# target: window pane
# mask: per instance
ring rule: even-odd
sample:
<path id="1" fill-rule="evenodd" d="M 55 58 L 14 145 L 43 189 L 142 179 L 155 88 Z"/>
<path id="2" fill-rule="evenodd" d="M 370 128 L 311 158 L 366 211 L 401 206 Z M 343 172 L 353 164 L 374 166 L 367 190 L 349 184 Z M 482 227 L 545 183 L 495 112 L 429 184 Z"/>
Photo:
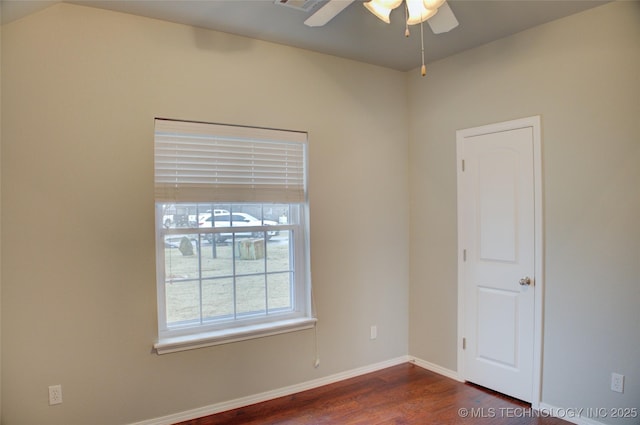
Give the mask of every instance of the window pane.
<path id="1" fill-rule="evenodd" d="M 265 313 L 266 311 L 266 298 L 265 275 L 258 275 L 256 276 L 245 276 L 236 278 L 236 285 L 237 315 Z"/>
<path id="2" fill-rule="evenodd" d="M 265 263 L 265 243 L 264 239 L 254 239 L 236 238 L 234 243 L 235 251 L 235 271 L 236 275 L 256 274 L 257 273 L 264 274 L 266 270 Z"/>
<path id="3" fill-rule="evenodd" d="M 233 204 L 231 210 L 234 215 L 234 222 L 237 222 L 241 220 L 246 219 L 253 221 L 255 225 L 262 225 L 262 204 L 242 203 L 244 204 Z M 257 224 L 254 222 L 259 222 Z"/>
<path id="4" fill-rule="evenodd" d="M 158 216 L 167 219 L 171 216 L 171 222 L 167 227 L 160 221 L 159 234 L 163 243 L 164 261 L 164 281 L 166 325 L 169 330 L 186 325 L 212 325 L 240 319 L 253 319 L 270 314 L 292 312 L 297 310 L 295 287 L 294 258 L 297 233 L 301 222 L 300 207 L 294 204 L 218 203 L 178 203 L 174 204 L 157 204 Z"/>
<path id="5" fill-rule="evenodd" d="M 201 270 L 203 278 L 220 277 L 224 276 L 229 277 L 233 276 L 233 254 L 231 245 L 226 243 L 217 243 L 213 244 L 205 239 L 206 235 L 202 235 L 202 240 L 200 253 L 201 257 Z"/>
<path id="6" fill-rule="evenodd" d="M 286 225 L 287 224 L 291 224 L 291 214 L 292 216 L 291 206 L 288 204 L 274 204 L 271 209 L 273 216 L 278 218 L 273 219 L 278 222 L 278 224 Z"/>
<path id="7" fill-rule="evenodd" d="M 168 325 L 173 325 L 189 321 L 199 321 L 200 317 L 200 288 L 199 281 L 185 281 L 181 282 L 169 282 L 165 284 L 166 309 L 166 319 Z"/>
<path id="8" fill-rule="evenodd" d="M 202 294 L 203 302 L 203 313 L 204 319 L 226 319 L 233 318 L 234 310 L 234 295 L 233 278 L 226 278 L 222 279 L 207 280 L 203 282 Z"/>
<path id="9" fill-rule="evenodd" d="M 164 235 L 166 297 L 167 301 L 167 324 L 174 324 L 186 321 L 200 321 L 200 296 L 202 300 L 202 316 L 204 320 L 214 318 L 232 318 L 235 310 L 238 314 L 261 312 L 272 311 L 292 308 L 293 297 L 292 272 L 293 231 L 277 229 L 277 225 L 287 225 L 291 219 L 298 221 L 290 205 L 281 204 L 161 204 L 163 217 L 171 215 L 175 219 L 180 211 L 188 216 L 201 218 L 199 228 L 207 228 L 202 223 L 207 222 L 210 227 L 231 227 L 228 232 L 212 233 L 200 232 Z M 263 225 L 248 213 L 240 211 L 250 211 L 262 217 L 268 215 L 279 221 L 265 220 L 264 225 L 273 225 L 274 229 L 256 230 Z M 251 231 L 231 230 L 232 227 L 240 227 L 249 222 L 252 226 Z M 168 229 L 179 227 L 180 222 L 174 222 Z M 200 281 L 202 281 L 202 296 L 200 292 Z M 233 276 L 237 277 L 234 289 Z"/>
<path id="10" fill-rule="evenodd" d="M 293 289 L 292 291 L 293 274 L 288 272 L 272 274 L 267 275 L 268 307 L 270 313 L 279 311 L 292 310 L 293 306 Z"/>
<path id="11" fill-rule="evenodd" d="M 199 268 L 197 240 L 193 235 L 170 235 L 165 237 L 165 246 L 164 250 L 165 254 L 165 281 L 170 282 L 188 279 L 195 279 L 199 278 Z"/>
<path id="12" fill-rule="evenodd" d="M 160 204 L 162 219 L 162 223 L 165 228 L 193 228 L 198 226 L 198 209 L 197 204 L 189 203 L 181 203 L 177 204 Z"/>
<path id="13" fill-rule="evenodd" d="M 291 271 L 291 251 L 290 249 L 292 245 L 292 231 L 281 231 L 270 239 L 269 240 L 266 251 L 267 259 L 267 270 L 269 273 L 274 272 Z"/>

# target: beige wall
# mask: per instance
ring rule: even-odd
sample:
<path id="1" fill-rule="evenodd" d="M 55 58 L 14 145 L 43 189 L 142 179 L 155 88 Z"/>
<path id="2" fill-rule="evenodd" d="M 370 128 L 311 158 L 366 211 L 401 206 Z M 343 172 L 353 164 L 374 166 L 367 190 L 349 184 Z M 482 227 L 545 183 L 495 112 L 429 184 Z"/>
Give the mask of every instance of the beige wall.
<path id="1" fill-rule="evenodd" d="M 2 42 L 2 206 L 3 247 L 2 266 L 2 341 L 3 424 L 123 424 L 171 414 L 298 383 L 408 354 L 408 139 L 405 73 L 221 33 L 63 3 L 4 26 Z M 156 299 L 153 210 L 153 118 L 157 116 L 310 131 L 310 178 L 312 274 L 319 320 L 320 368 L 314 369 L 314 331 L 306 331 L 161 356 L 150 353 L 156 334 Z M 64 404 L 52 407 L 47 406 L 47 386 L 62 383 Z M 369 341 L 369 326 L 378 325 L 378 339 Z"/>
<path id="2" fill-rule="evenodd" d="M 640 274 L 640 113 L 640 2 L 616 2 L 556 21 L 431 64 L 426 81 L 414 73 L 409 74 L 411 223 L 410 354 L 450 369 L 456 370 L 457 286 L 455 130 L 535 115 L 542 116 L 544 223 L 546 279 L 544 345 L 543 402 L 560 407 L 637 407 L 640 399 L 640 286 L 637 281 Z M 625 394 L 610 392 L 610 373 L 615 371 L 626 375 Z M 608 417 L 601 422 L 615 422 Z"/>
<path id="3" fill-rule="evenodd" d="M 2 83 L 1 85 L 2 77 L 2 27 L 0 24 L 0 217 L 2 216 L 1 209 L 1 162 L 2 140 L 2 101 L 1 103 L 2 95 Z M 0 274 L 0 423 L 2 416 L 2 366 L 2 327 L 2 288 L 1 271 Z M 1 232 L 2 224 L 0 219 L 0 260 L 1 258 Z M 2 9 L 0 6 L 0 22 L 2 17 Z"/>

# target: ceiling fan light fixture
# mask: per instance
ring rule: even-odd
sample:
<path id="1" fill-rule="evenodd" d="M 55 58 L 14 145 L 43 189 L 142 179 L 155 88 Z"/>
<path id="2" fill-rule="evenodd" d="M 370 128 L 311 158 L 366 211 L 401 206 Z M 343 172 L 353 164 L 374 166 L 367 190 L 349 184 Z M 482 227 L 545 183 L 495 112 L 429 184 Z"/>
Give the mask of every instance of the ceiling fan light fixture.
<path id="1" fill-rule="evenodd" d="M 442 6 L 445 2 L 445 0 L 423 0 L 424 7 L 427 9 L 432 10 L 436 10 Z"/>
<path id="2" fill-rule="evenodd" d="M 409 25 L 413 25 L 420 24 L 421 52 L 421 57 L 422 61 L 421 72 L 422 77 L 426 75 L 426 71 L 424 51 L 424 36 L 423 23 L 437 14 L 441 7 L 443 11 L 442 20 L 436 19 L 447 24 L 434 26 L 429 23 L 432 29 L 436 34 L 448 31 L 456 27 L 458 23 L 445 0 L 404 0 L 405 4 L 405 36 L 409 38 Z M 390 24 L 390 11 L 399 6 L 403 0 L 371 0 L 363 4 L 370 12 L 383 21 Z"/>
<path id="3" fill-rule="evenodd" d="M 407 21 L 407 25 L 413 25 L 421 23 L 432 17 L 437 13 L 438 9 L 429 9 L 425 7 L 423 0 L 406 0 L 407 6 L 409 13 L 409 17 Z"/>
<path id="4" fill-rule="evenodd" d="M 401 5 L 401 4 L 403 0 L 372 0 L 372 3 L 376 3 L 382 6 L 387 7 L 390 9 L 394 9 Z"/>
<path id="5" fill-rule="evenodd" d="M 377 17 L 384 22 L 388 24 L 390 23 L 389 17 L 391 10 L 399 6 L 402 2 L 402 0 L 371 0 L 363 4 L 369 11 Z"/>

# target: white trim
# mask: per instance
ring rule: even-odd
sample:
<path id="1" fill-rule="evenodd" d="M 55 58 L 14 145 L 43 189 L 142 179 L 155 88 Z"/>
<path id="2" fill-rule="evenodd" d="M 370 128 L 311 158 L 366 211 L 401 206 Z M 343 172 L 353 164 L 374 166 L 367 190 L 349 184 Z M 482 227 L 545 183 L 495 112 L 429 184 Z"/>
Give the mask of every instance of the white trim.
<path id="1" fill-rule="evenodd" d="M 414 357 L 410 358 L 410 362 L 422 368 L 441 375 L 459 382 L 465 382 L 459 375 L 456 371 L 451 370 L 430 362 Z"/>
<path id="2" fill-rule="evenodd" d="M 258 338 L 313 328 L 317 322 L 316 318 L 305 318 L 284 320 L 275 322 L 265 323 L 261 323 L 249 326 L 245 326 L 234 328 L 227 328 L 217 331 L 206 332 L 173 337 L 162 338 L 153 346 L 158 354 L 164 354 L 212 346 Z"/>
<path id="3" fill-rule="evenodd" d="M 532 408 L 537 409 L 541 403 L 542 391 L 542 364 L 544 296 L 544 267 L 543 190 L 541 132 L 541 118 L 540 115 L 460 130 L 456 131 L 456 148 L 457 154 L 456 168 L 460 164 L 463 158 L 461 157 L 463 140 L 467 137 L 531 127 L 533 134 L 534 200 L 535 204 L 534 221 L 535 258 L 534 263 L 535 278 L 534 337 L 532 401 L 531 402 Z M 463 235 L 458 231 L 458 330 L 457 368 L 460 379 L 464 380 L 464 356 L 462 344 L 464 333 L 463 259 L 462 248 L 464 244 L 462 239 Z M 462 192 L 458 185 L 457 192 L 457 205 L 462 205 Z M 462 219 L 462 211 L 458 207 L 458 224 Z M 460 172 L 458 167 L 457 176 Z"/>
<path id="4" fill-rule="evenodd" d="M 587 408 L 583 409 L 579 408 L 561 408 L 550 405 L 549 404 L 540 402 L 538 408 L 535 410 L 538 410 L 545 415 L 562 419 L 568 422 L 579 425 L 604 425 L 603 423 L 594 420 L 590 418 L 581 416 L 581 412 L 588 410 Z"/>
<path id="5" fill-rule="evenodd" d="M 532 401 L 532 408 L 537 409 L 542 401 L 542 360 L 543 338 L 544 312 L 544 219 L 543 189 L 542 160 L 541 125 L 541 116 L 536 116 L 526 119 L 532 124 L 533 136 L 534 174 L 534 193 L 535 211 L 534 215 L 535 225 L 535 263 L 534 261 L 536 290 L 535 297 L 534 328 L 533 378 Z"/>
<path id="6" fill-rule="evenodd" d="M 222 402 L 162 417 L 141 421 L 129 425 L 171 425 L 176 423 L 194 419 L 270 400 L 327 385 L 408 362 L 412 359 L 408 356 L 402 356 L 397 358 L 335 374 L 294 385 L 257 394 L 232 400 Z"/>

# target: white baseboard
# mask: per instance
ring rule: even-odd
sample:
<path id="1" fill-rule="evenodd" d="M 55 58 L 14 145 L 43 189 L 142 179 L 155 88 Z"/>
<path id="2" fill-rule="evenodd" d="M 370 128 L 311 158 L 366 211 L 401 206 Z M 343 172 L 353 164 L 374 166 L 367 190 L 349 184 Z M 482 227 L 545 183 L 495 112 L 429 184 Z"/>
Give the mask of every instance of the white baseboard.
<path id="1" fill-rule="evenodd" d="M 422 368 L 439 374 L 459 382 L 464 382 L 464 380 L 459 376 L 457 372 L 443 367 L 438 365 L 415 357 L 411 357 L 410 362 L 413 363 Z"/>
<path id="2" fill-rule="evenodd" d="M 129 425 L 171 425 L 180 422 L 194 419 L 270 400 L 319 387 L 355 377 L 380 370 L 397 365 L 415 361 L 411 356 L 402 356 L 397 358 L 335 374 L 294 385 L 257 394 L 232 400 L 222 402 L 166 416 L 133 423 Z"/>
<path id="3" fill-rule="evenodd" d="M 560 408 L 541 402 L 539 405 L 538 410 L 545 415 L 559 418 L 571 423 L 579 425 L 606 425 L 601 422 L 599 422 L 585 415 L 589 415 L 590 409 L 570 408 Z"/>
<path id="4" fill-rule="evenodd" d="M 309 381 L 249 396 L 210 405 L 166 416 L 134 423 L 129 425 L 169 425 L 210 415 L 270 400 L 334 383 L 408 362 L 412 363 L 422 368 L 460 382 L 464 382 L 456 372 L 433 363 L 411 356 L 402 356 L 397 358 L 346 371 Z M 542 402 L 537 406 L 542 415 L 557 417 L 577 425 L 606 425 L 589 417 L 581 416 L 580 409 L 559 408 Z"/>

